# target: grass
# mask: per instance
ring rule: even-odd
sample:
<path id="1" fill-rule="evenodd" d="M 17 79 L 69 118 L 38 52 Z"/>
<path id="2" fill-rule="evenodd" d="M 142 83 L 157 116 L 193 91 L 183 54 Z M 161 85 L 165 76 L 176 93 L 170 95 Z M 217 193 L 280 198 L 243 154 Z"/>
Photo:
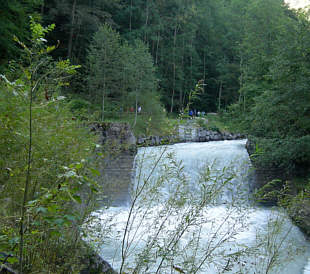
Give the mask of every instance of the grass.
<path id="1" fill-rule="evenodd" d="M 193 127 L 199 127 L 204 128 L 208 130 L 224 132 L 233 132 L 226 123 L 225 123 L 220 115 L 212 114 L 208 114 L 203 117 L 196 117 L 193 119 L 189 119 L 191 118 L 184 116 L 181 120 L 180 118 L 176 118 L 170 119 L 171 123 L 172 124 L 176 127 L 179 125 L 185 125 L 189 123 L 191 123 Z"/>

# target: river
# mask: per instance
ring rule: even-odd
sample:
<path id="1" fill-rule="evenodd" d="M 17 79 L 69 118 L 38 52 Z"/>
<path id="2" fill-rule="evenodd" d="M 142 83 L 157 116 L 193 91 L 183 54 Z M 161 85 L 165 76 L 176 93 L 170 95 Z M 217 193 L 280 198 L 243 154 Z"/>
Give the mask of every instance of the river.
<path id="1" fill-rule="evenodd" d="M 94 242 L 103 258 L 117 270 L 121 270 L 125 273 L 281 273 L 293 274 L 308 273 L 306 269 L 307 260 L 310 256 L 310 246 L 301 232 L 291 221 L 284 211 L 279 208 L 261 207 L 252 201 L 251 187 L 253 178 L 250 162 L 245 146 L 245 140 L 199 143 L 184 143 L 161 147 L 139 148 L 135 163 L 135 174 L 129 191 L 130 199 L 122 204 L 97 211 L 92 215 L 94 219 L 89 227 L 88 240 Z"/>

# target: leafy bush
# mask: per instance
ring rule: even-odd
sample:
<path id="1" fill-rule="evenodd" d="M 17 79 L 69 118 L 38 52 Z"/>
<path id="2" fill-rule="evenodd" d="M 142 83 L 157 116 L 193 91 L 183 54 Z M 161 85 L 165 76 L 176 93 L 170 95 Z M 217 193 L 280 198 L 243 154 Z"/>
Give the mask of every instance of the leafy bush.
<path id="1" fill-rule="evenodd" d="M 257 166 L 264 167 L 269 167 L 273 168 L 278 167 L 284 169 L 288 173 L 296 170 L 300 167 L 304 167 L 306 168 L 310 166 L 310 134 L 299 138 L 274 139 L 253 138 L 254 141 L 257 145 L 257 149 L 256 154 L 252 155 L 252 159 Z"/>
<path id="2" fill-rule="evenodd" d="M 24 59 L 20 63 L 21 69 L 16 73 L 19 77 L 9 81 L 7 77 L 1 75 L 0 91 L 0 152 L 2 156 L 0 160 L 0 250 L 9 255 L 2 261 L 12 263 L 22 273 L 32 273 L 36 271 L 43 273 L 71 272 L 73 263 L 77 259 L 74 255 L 80 243 L 80 235 L 79 226 L 83 221 L 88 208 L 79 206 L 83 201 L 82 192 L 96 191 L 97 185 L 91 178 L 97 175 L 96 171 L 87 167 L 91 160 L 90 155 L 94 148 L 94 140 L 78 120 L 72 120 L 72 115 L 63 96 L 58 93 L 63 85 L 67 85 L 65 80 L 79 67 L 70 65 L 68 61 L 60 61 L 56 62 L 48 55 L 55 47 L 45 45 L 44 35 L 53 29 L 53 25 L 44 28 L 31 19 L 32 41 L 32 46 L 28 47 L 16 38 L 15 40 L 24 49 Z"/>
<path id="3" fill-rule="evenodd" d="M 82 112 L 88 110 L 90 106 L 90 102 L 80 98 L 76 99 L 74 99 L 69 102 L 68 106 L 69 106 L 71 111 L 74 112 Z"/>

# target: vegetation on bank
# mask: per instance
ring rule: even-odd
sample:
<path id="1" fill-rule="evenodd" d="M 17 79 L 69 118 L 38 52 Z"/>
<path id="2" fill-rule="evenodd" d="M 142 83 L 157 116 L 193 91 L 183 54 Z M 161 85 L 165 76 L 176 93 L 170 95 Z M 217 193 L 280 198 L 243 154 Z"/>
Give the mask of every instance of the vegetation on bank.
<path id="1" fill-rule="evenodd" d="M 69 75 L 74 74 L 78 66 L 70 65 L 69 61 L 54 61 L 50 56 L 50 52 L 56 48 L 46 44 L 45 35 L 53 29 L 53 24 L 45 28 L 31 19 L 31 45 L 27 46 L 17 38 L 14 38 L 23 50 L 22 59 L 14 64 L 14 71 L 7 77 L 1 74 L 1 93 L 0 117 L 1 125 L 0 152 L 1 156 L 0 165 L 0 200 L 1 204 L 0 219 L 0 262 L 4 264 L 8 263 L 21 273 L 46 272 L 58 273 L 69 272 L 75 272 L 74 268 L 80 264 L 77 260 L 78 249 L 81 245 L 81 235 L 80 226 L 85 220 L 93 205 L 92 194 L 100 190 L 93 178 L 99 174 L 94 168 L 93 159 L 96 139 L 88 131 L 79 120 L 75 119 L 67 106 L 66 99 L 60 92 L 62 86 L 67 84 Z M 83 197 L 82 192 L 89 193 L 88 197 Z M 85 206 L 81 207 L 82 202 Z"/>

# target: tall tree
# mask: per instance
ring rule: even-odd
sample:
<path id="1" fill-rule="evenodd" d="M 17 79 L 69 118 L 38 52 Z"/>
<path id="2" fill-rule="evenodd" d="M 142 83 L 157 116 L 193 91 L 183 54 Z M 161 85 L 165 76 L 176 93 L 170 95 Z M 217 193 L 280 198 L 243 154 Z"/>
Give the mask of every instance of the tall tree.
<path id="1" fill-rule="evenodd" d="M 36 16 L 36 10 L 39 6 L 41 1 L 39 0 L 20 1 L 16 0 L 4 0 L 1 2 L 0 21 L 0 67 L 10 60 L 16 57 L 20 51 L 13 39 L 14 34 L 24 40 L 31 38 L 30 37 L 30 33 L 28 28 L 29 22 L 29 15 Z"/>
<path id="2" fill-rule="evenodd" d="M 138 105 L 143 108 L 143 112 L 147 112 L 152 110 L 147 107 L 146 101 L 146 97 L 150 100 L 157 88 L 157 81 L 155 75 L 155 68 L 153 64 L 153 60 L 148 50 L 148 47 L 140 40 L 135 40 L 131 47 L 127 44 L 124 45 L 124 51 L 126 52 L 124 60 L 124 66 L 126 75 L 127 83 L 126 87 L 128 92 L 127 98 L 129 99 L 128 102 L 133 102 L 135 106 L 135 118 L 133 128 L 136 124 L 137 118 Z"/>
<path id="3" fill-rule="evenodd" d="M 105 108 L 105 103 L 106 97 L 110 96 L 114 92 L 118 92 L 123 75 L 121 72 L 122 63 L 121 46 L 120 35 L 108 25 L 104 24 L 95 34 L 93 40 L 89 48 L 87 59 L 88 59 L 89 74 L 88 75 L 88 84 L 91 97 L 91 100 L 96 102 L 101 97 L 102 120 L 104 120 Z"/>

